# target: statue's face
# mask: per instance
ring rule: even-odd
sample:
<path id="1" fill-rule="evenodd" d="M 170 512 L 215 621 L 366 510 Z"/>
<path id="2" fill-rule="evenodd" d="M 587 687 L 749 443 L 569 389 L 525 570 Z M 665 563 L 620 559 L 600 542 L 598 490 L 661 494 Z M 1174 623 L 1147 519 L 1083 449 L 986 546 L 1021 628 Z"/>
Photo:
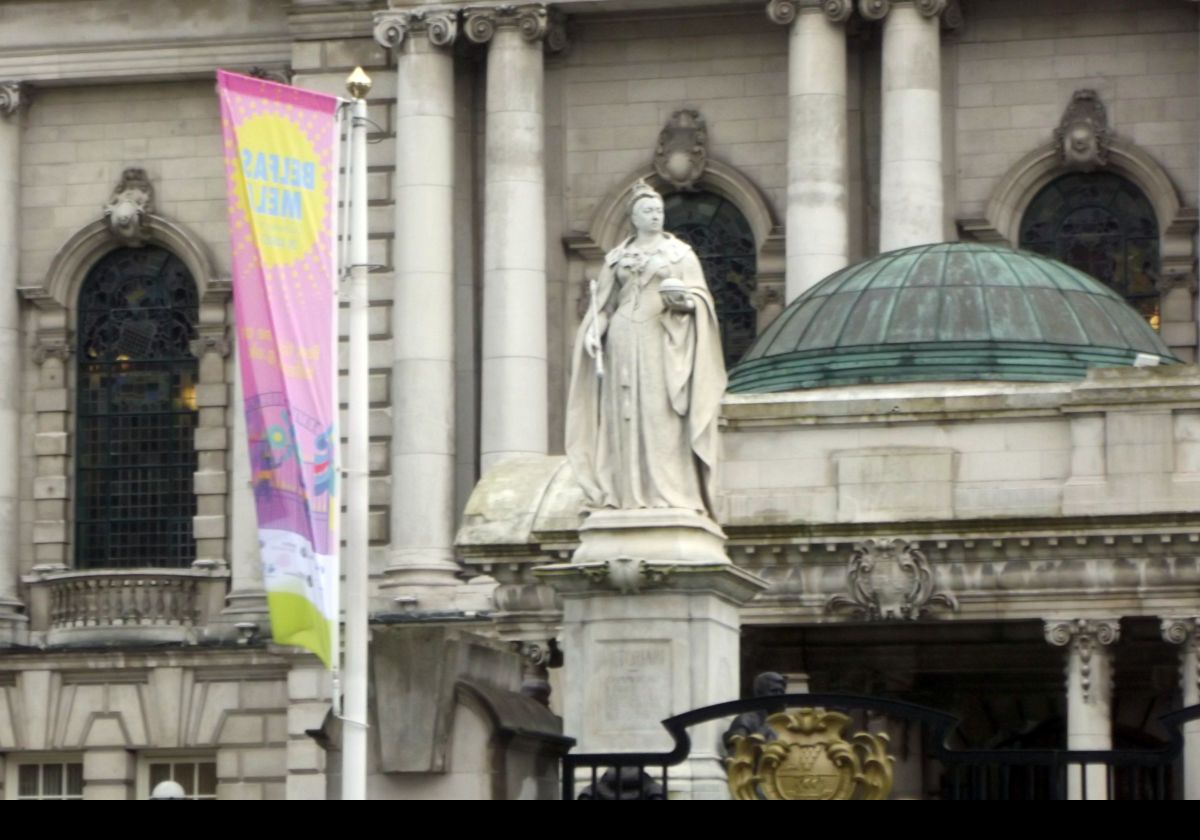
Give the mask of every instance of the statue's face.
<path id="1" fill-rule="evenodd" d="M 1064 138 L 1064 154 L 1069 163 L 1084 164 L 1094 163 L 1099 151 L 1098 142 L 1094 131 L 1087 124 L 1077 124 L 1071 128 Z"/>
<path id="2" fill-rule="evenodd" d="M 664 207 L 661 198 L 651 196 L 638 200 L 634 205 L 631 212 L 632 223 L 637 233 L 657 233 L 663 231 L 664 217 Z"/>

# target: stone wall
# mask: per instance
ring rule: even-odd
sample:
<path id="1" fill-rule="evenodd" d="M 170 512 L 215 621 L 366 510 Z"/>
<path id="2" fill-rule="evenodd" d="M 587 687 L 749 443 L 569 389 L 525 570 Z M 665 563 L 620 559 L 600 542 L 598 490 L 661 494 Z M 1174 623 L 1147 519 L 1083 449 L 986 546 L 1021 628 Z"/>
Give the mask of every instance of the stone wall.
<path id="1" fill-rule="evenodd" d="M 1196 9 L 1190 4 L 1164 0 L 1095 3 L 1082 0 L 1048 3 L 1019 0 L 993 0 L 968 5 L 958 43 L 957 133 L 960 217 L 980 216 L 998 181 L 1023 155 L 1048 141 L 1074 91 L 1081 88 L 1095 88 L 1108 109 L 1109 124 L 1117 136 L 1142 146 L 1170 173 L 1186 204 L 1197 203 L 1198 165 L 1198 69 Z"/>

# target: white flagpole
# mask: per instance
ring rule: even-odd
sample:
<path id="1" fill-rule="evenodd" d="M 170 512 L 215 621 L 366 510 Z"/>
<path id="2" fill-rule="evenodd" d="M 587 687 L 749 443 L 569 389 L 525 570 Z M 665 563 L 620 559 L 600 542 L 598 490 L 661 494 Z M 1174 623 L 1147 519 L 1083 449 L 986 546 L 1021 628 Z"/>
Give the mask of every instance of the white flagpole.
<path id="1" fill-rule="evenodd" d="M 350 279 L 347 474 L 347 502 L 344 603 L 345 607 L 345 654 L 343 678 L 342 800 L 366 800 L 367 756 L 368 622 L 368 490 L 368 320 L 367 177 L 366 154 L 367 112 L 366 96 L 372 83 L 360 67 L 346 81 L 352 98 L 349 247 Z"/>

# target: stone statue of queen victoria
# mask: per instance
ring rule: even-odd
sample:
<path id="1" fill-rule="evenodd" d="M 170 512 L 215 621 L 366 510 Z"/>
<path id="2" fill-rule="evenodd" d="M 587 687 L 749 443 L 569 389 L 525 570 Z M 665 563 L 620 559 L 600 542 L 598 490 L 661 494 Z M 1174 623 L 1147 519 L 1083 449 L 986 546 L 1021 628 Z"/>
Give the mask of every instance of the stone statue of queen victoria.
<path id="1" fill-rule="evenodd" d="M 627 206 L 634 233 L 606 255 L 600 276 L 592 284 L 592 304 L 580 327 L 575 344 L 566 423 L 566 452 L 591 508 L 623 510 L 669 508 L 714 515 L 714 474 L 718 445 L 718 418 L 726 377 L 715 306 L 696 255 L 686 243 L 664 231 L 664 205 L 660 194 L 641 180 L 631 190 Z"/>

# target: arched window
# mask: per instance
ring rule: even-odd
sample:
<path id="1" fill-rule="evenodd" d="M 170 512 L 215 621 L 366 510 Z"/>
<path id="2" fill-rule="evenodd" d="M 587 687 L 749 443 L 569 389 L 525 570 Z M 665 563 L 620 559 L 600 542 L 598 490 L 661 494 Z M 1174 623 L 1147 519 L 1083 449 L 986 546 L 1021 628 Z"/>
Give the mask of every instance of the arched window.
<path id="1" fill-rule="evenodd" d="M 1038 192 L 1024 214 L 1020 229 L 1020 247 L 1056 258 L 1099 279 L 1120 294 L 1157 328 L 1159 319 L 1159 294 L 1155 284 L 1160 272 L 1159 231 L 1153 207 L 1142 191 L 1131 182 L 1113 173 L 1071 173 L 1059 177 Z"/>
<path id="2" fill-rule="evenodd" d="M 731 202 L 712 192 L 677 192 L 665 198 L 665 228 L 688 243 L 697 253 L 716 304 L 727 367 L 737 362 L 756 337 L 757 313 L 751 301 L 756 282 L 756 246 L 752 230 L 745 216 Z"/>
<path id="3" fill-rule="evenodd" d="M 194 494 L 197 360 L 189 350 L 198 316 L 198 295 L 193 279 L 181 260 L 162 248 L 120 248 L 105 255 L 90 271 L 81 288 L 78 306 L 76 452 L 76 567 L 84 568 L 183 567 L 195 560 L 192 518 L 196 513 Z"/>

